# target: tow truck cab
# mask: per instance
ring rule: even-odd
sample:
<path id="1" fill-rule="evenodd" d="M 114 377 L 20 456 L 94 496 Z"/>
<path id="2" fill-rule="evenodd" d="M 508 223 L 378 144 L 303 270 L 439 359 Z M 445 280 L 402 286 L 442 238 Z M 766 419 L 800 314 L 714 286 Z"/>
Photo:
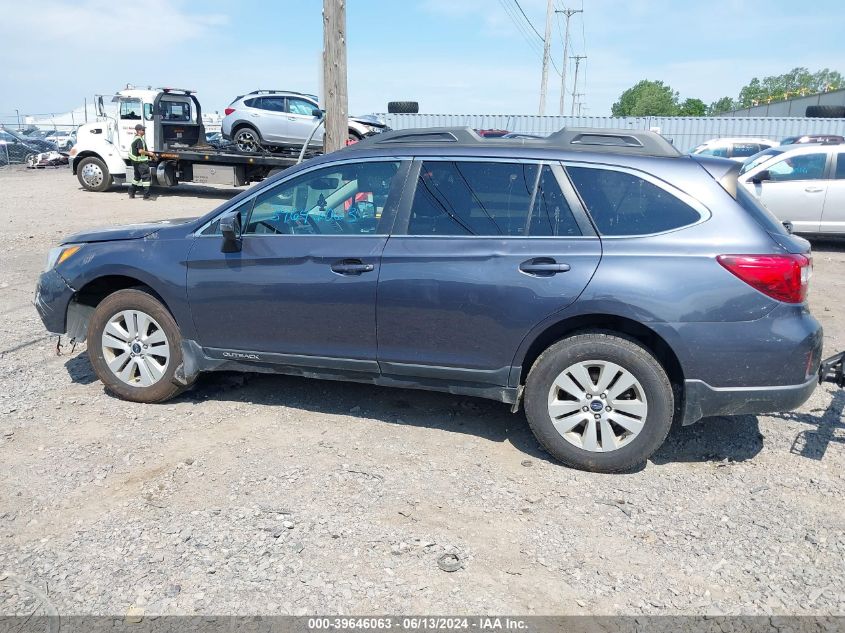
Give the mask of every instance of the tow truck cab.
<path id="1" fill-rule="evenodd" d="M 114 94 L 110 102 L 115 105 L 107 113 L 102 97 L 97 97 L 98 121 L 80 126 L 77 135 L 77 142 L 70 152 L 70 166 L 83 188 L 93 191 L 104 191 L 114 184 L 122 184 L 133 177 L 129 149 L 135 135 L 135 126 L 140 123 L 146 127 L 146 141 L 149 149 L 159 154 L 160 160 L 153 169 L 153 185 L 174 186 L 180 182 L 239 186 L 262 180 L 269 173 L 295 164 L 295 157 L 270 155 L 250 156 L 218 149 L 206 143 L 201 106 L 193 91 L 173 88 L 143 89 L 128 87 Z"/>

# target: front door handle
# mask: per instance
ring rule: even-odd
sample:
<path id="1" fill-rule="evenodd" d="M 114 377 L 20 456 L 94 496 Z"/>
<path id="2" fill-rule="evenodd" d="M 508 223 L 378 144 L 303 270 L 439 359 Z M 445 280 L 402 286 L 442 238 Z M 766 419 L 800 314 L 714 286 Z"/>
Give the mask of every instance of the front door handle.
<path id="1" fill-rule="evenodd" d="M 331 266 L 331 270 L 337 274 L 346 275 L 359 275 L 365 272 L 370 272 L 374 270 L 374 264 L 366 264 L 357 259 L 346 259 L 344 260 L 336 261 Z"/>
<path id="2" fill-rule="evenodd" d="M 818 193 L 823 191 L 823 188 L 817 187 L 806 187 L 804 192 L 811 193 Z"/>
<path id="3" fill-rule="evenodd" d="M 522 263 L 519 267 L 519 270 L 525 273 L 538 276 L 550 276 L 559 273 L 570 271 L 570 264 L 560 263 L 550 258 L 536 258 Z"/>

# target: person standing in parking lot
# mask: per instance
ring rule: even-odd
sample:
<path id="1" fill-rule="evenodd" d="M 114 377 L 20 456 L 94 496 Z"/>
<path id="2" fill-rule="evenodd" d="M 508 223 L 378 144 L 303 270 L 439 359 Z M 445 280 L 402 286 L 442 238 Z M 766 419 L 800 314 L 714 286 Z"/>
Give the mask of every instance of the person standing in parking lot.
<path id="1" fill-rule="evenodd" d="M 129 189 L 129 197 L 134 198 L 137 190 L 139 187 L 144 190 L 143 197 L 146 201 L 150 199 L 151 174 L 149 163 L 150 160 L 156 160 L 156 155 L 152 152 L 148 151 L 145 139 L 145 127 L 140 124 L 135 126 L 136 134 L 130 146 L 129 157 L 133 165 L 133 180 Z"/>

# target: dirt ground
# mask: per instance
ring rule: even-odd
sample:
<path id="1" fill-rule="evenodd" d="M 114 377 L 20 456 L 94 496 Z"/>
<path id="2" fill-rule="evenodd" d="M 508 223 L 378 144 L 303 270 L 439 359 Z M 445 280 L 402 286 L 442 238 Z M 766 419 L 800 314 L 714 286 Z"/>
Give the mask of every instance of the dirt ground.
<path id="1" fill-rule="evenodd" d="M 64 614 L 305 614 L 320 613 L 719 614 L 845 614 L 845 509 L 842 504 L 845 481 L 845 392 L 823 385 L 797 413 L 712 419 L 675 431 L 653 460 L 636 472 L 614 476 L 580 473 L 549 461 L 530 434 L 523 414 L 512 415 L 504 404 L 448 395 L 262 375 L 211 374 L 175 401 L 153 406 L 123 402 L 108 395 L 94 375 L 83 346 L 56 353 L 56 339 L 47 335 L 30 301 L 48 250 L 64 235 L 89 227 L 205 213 L 236 191 L 186 186 L 164 192 L 154 201 L 129 200 L 124 191 L 86 193 L 66 168 L 51 170 L 0 169 L 0 615 L 55 609 Z M 845 349 L 845 241 L 816 242 L 810 307 L 824 325 L 826 353 Z M 437 560 L 452 552 L 460 558 L 460 570 L 443 572 Z"/>

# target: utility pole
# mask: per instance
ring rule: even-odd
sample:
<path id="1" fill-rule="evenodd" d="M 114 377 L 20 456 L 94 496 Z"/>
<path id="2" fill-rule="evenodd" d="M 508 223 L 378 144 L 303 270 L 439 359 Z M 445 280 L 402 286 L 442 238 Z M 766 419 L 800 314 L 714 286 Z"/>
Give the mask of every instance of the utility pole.
<path id="1" fill-rule="evenodd" d="M 571 116 L 574 116 L 575 112 L 575 102 L 577 86 L 580 61 L 583 59 L 586 59 L 586 55 L 577 55 L 572 57 L 575 61 L 575 71 L 573 85 L 573 92 L 572 90 L 573 99 L 571 109 Z"/>
<path id="2" fill-rule="evenodd" d="M 348 139 L 347 61 L 346 50 L 346 15 L 345 8 L 346 0 L 323 0 L 323 72 L 325 121 L 324 149 L 326 153 L 340 149 L 345 146 Z"/>
<path id="3" fill-rule="evenodd" d="M 583 103 L 581 99 L 584 95 L 584 93 L 574 93 L 573 96 L 574 102 L 573 106 L 577 106 L 577 110 L 576 115 L 581 117 L 582 111 L 582 107 Z"/>
<path id="4" fill-rule="evenodd" d="M 540 94 L 539 115 L 544 115 L 547 96 L 548 74 L 548 70 L 550 55 L 551 33 L 551 24 L 554 11 L 553 4 L 553 0 L 547 0 L 547 6 L 545 30 L 541 86 Z"/>
<path id="5" fill-rule="evenodd" d="M 562 77 L 559 110 L 559 115 L 564 115 L 564 110 L 566 90 L 566 77 L 568 58 L 568 50 L 570 26 L 570 19 L 572 15 L 584 12 L 580 9 L 570 9 L 566 8 L 555 13 L 564 13 L 566 19 L 566 23 L 564 39 Z"/>

